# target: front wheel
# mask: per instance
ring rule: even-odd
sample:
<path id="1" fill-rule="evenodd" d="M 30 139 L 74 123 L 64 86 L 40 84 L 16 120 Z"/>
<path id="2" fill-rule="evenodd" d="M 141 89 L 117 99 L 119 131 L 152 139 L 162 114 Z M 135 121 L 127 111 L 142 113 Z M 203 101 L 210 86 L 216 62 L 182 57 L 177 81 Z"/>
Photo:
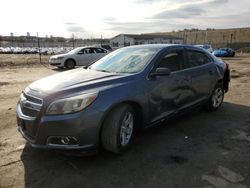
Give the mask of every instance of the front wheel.
<path id="1" fill-rule="evenodd" d="M 213 91 L 211 96 L 210 97 L 208 105 L 208 110 L 211 111 L 215 111 L 219 109 L 223 102 L 224 96 L 224 91 L 223 84 L 221 83 L 217 83 Z"/>
<path id="2" fill-rule="evenodd" d="M 75 63 L 74 60 L 70 59 L 68 59 L 65 63 L 65 67 L 68 69 L 73 69 L 75 67 Z"/>
<path id="3" fill-rule="evenodd" d="M 134 130 L 135 116 L 134 110 L 131 106 L 127 104 L 124 104 L 117 107 L 110 112 L 105 120 L 102 128 L 101 139 L 103 148 L 114 153 L 121 153 L 126 150 L 131 142 Z"/>

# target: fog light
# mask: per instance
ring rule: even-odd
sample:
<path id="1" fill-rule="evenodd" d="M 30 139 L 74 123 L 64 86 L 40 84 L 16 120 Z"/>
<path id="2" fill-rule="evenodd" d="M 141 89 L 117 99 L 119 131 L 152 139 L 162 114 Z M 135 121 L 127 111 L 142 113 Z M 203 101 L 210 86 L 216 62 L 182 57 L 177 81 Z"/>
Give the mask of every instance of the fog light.
<path id="1" fill-rule="evenodd" d="M 61 143 L 66 144 L 64 145 L 68 145 L 70 141 L 71 140 L 67 137 L 62 137 L 61 139 Z"/>
<path id="2" fill-rule="evenodd" d="M 79 145 L 79 144 L 76 138 L 74 137 L 68 137 L 70 136 L 64 137 L 56 137 L 52 136 L 54 137 L 49 137 L 47 142 L 49 146 L 50 145 Z"/>

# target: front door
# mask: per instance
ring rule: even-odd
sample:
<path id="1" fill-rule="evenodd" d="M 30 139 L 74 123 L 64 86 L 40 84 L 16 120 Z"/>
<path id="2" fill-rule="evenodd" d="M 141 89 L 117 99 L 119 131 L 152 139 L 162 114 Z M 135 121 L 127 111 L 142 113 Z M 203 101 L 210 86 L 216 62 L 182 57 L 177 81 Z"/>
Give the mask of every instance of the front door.
<path id="1" fill-rule="evenodd" d="M 184 105 L 190 101 L 191 93 L 187 91 L 190 89 L 190 85 L 189 80 L 186 75 L 182 73 L 183 65 L 185 61 L 184 56 L 184 49 L 181 47 L 176 47 L 175 49 L 167 50 L 159 59 L 156 63 L 155 67 L 153 68 L 153 72 L 157 68 L 169 68 L 171 71 L 170 75 L 166 76 L 158 76 L 154 78 L 149 79 L 147 84 L 148 86 L 148 100 L 150 115 L 150 122 L 152 123 L 156 121 L 160 120 L 177 112 L 179 107 L 180 106 Z"/>
<path id="2" fill-rule="evenodd" d="M 92 61 L 93 57 L 92 57 L 95 53 L 93 49 L 91 48 L 83 48 L 82 50 L 78 52 L 76 57 L 77 63 L 77 65 L 83 65 L 81 66 L 89 65 Z"/>

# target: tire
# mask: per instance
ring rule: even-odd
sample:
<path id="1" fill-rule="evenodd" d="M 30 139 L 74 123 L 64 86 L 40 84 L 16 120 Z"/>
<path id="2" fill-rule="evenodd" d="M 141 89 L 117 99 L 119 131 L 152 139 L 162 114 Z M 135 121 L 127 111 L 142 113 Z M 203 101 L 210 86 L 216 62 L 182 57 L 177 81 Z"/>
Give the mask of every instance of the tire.
<path id="1" fill-rule="evenodd" d="M 209 99 L 208 106 L 208 111 L 217 111 L 221 106 L 223 102 L 224 96 L 224 92 L 223 83 L 217 83 L 215 86 L 213 91 Z"/>
<path id="2" fill-rule="evenodd" d="M 73 69 L 75 66 L 75 61 L 71 59 L 68 59 L 67 61 L 66 59 L 65 66 L 67 69 Z"/>
<path id="3" fill-rule="evenodd" d="M 134 110 L 131 106 L 127 104 L 124 104 L 117 107 L 110 112 L 105 119 L 103 125 L 102 129 L 101 136 L 102 147 L 106 150 L 115 153 L 119 154 L 124 152 L 129 146 L 133 137 L 134 130 L 135 126 L 135 114 Z"/>

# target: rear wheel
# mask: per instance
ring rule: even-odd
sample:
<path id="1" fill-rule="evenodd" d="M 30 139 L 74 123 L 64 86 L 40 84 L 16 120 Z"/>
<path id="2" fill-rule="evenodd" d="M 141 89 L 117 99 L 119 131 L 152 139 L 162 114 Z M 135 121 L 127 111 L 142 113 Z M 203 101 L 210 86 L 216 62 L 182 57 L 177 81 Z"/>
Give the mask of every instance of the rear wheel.
<path id="1" fill-rule="evenodd" d="M 68 69 L 73 69 L 75 66 L 75 61 L 71 59 L 68 59 L 65 63 L 65 67 Z"/>
<path id="2" fill-rule="evenodd" d="M 105 120 L 102 128 L 101 139 L 103 148 L 114 153 L 121 153 L 127 149 L 131 142 L 132 136 L 133 136 L 135 120 L 135 113 L 133 109 L 130 105 L 126 104 L 124 104 L 117 107 L 111 111 L 108 115 Z"/>
<path id="3" fill-rule="evenodd" d="M 208 106 L 208 110 L 211 111 L 215 111 L 219 109 L 223 102 L 224 96 L 224 91 L 223 84 L 221 83 L 217 83 L 213 91 L 211 96 L 210 97 Z"/>

